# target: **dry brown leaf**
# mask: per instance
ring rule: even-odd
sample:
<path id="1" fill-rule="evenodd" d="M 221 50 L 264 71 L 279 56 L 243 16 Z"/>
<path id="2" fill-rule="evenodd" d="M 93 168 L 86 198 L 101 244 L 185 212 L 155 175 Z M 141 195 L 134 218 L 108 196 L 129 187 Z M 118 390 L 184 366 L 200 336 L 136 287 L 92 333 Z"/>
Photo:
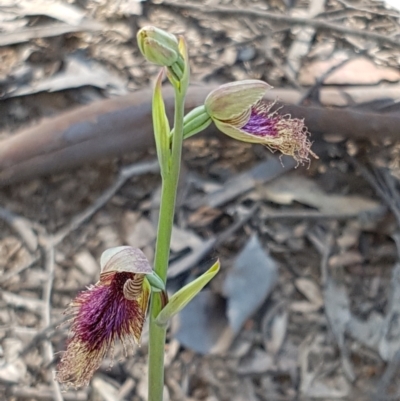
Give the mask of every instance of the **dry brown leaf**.
<path id="1" fill-rule="evenodd" d="M 278 204 L 289 205 L 296 201 L 309 206 L 315 207 L 320 211 L 326 213 L 336 213 L 340 215 L 357 214 L 364 212 L 374 213 L 378 213 L 381 208 L 379 203 L 368 198 L 355 195 L 339 195 L 326 193 L 312 180 L 297 174 L 287 174 L 270 183 L 259 189 L 267 199 Z"/>
<path id="2" fill-rule="evenodd" d="M 367 57 L 361 56 L 350 60 L 329 74 L 324 81 L 324 84 L 331 85 L 373 85 L 378 84 L 383 81 L 396 82 L 400 81 L 400 72 L 397 68 L 379 66 Z M 299 76 L 299 80 L 302 85 L 309 86 L 313 85 L 325 74 L 331 69 L 349 58 L 349 55 L 343 52 L 335 54 L 333 57 L 327 60 L 313 62 L 302 69 Z"/>

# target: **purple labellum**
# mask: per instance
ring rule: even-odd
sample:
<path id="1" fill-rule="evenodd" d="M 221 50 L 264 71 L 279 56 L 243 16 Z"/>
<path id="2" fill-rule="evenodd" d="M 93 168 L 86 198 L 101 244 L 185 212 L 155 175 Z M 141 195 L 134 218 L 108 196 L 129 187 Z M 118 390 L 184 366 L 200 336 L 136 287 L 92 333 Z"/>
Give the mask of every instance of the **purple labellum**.
<path id="1" fill-rule="evenodd" d="M 271 111 L 275 103 L 266 103 L 261 101 L 252 107 L 250 117 L 246 124 L 240 130 L 249 134 L 260 138 L 260 142 L 272 150 L 279 150 L 284 154 L 292 156 L 299 164 L 310 161 L 309 155 L 318 158 L 311 150 L 311 143 L 308 137 L 310 135 L 305 125 L 303 120 L 297 119 L 293 119 L 288 115 L 279 115 L 279 110 Z"/>
<path id="2" fill-rule="evenodd" d="M 267 115 L 264 110 L 260 110 L 258 107 L 253 107 L 251 111 L 250 119 L 248 121 L 241 129 L 251 134 L 262 137 L 266 137 L 267 136 L 271 137 L 275 137 L 279 134 L 276 128 L 276 123 L 279 119 L 275 117 Z"/>
<path id="3" fill-rule="evenodd" d="M 132 328 L 131 322 L 141 322 L 145 319 L 136 301 L 129 301 L 124 298 L 123 287 L 126 281 L 133 278 L 133 273 L 117 273 L 109 286 L 99 286 L 95 287 L 88 293 L 89 297 L 85 296 L 88 292 L 83 293 L 79 295 L 75 302 L 81 303 L 81 307 L 76 318 L 76 323 L 73 328 L 76 332 L 80 340 L 88 344 L 88 347 L 93 350 L 101 348 L 105 343 L 109 343 L 116 338 L 120 338 L 130 332 Z M 140 336 L 140 332 L 135 334 L 136 338 Z"/>
<path id="4" fill-rule="evenodd" d="M 58 367 L 57 380 L 76 387 L 87 385 L 95 370 L 100 366 L 102 360 L 118 338 L 125 345 L 126 343 L 139 342 L 144 322 L 148 298 L 148 294 L 144 292 L 135 300 L 129 300 L 124 297 L 124 286 L 127 281 L 133 279 L 136 274 L 123 272 L 119 273 L 114 272 L 102 276 L 101 281 L 87 290 L 80 293 L 72 303 L 68 311 L 74 315 L 71 330 L 71 334 L 66 351 Z"/>

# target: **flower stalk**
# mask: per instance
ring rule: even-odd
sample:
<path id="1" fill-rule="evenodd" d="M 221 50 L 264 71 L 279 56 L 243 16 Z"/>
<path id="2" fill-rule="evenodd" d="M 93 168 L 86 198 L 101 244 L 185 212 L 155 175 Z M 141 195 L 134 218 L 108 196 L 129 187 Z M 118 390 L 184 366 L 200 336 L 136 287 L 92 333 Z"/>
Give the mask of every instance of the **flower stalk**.
<path id="1" fill-rule="evenodd" d="M 184 40 L 180 40 L 180 50 L 185 62 L 185 70 L 181 80 L 176 81 L 176 77 L 169 78 L 174 87 L 175 97 L 174 126 L 171 136 L 171 150 L 168 168 L 162 176 L 162 184 L 159 219 L 158 226 L 154 265 L 156 274 L 165 282 L 166 281 L 174 216 L 179 177 L 181 165 L 181 159 L 183 139 L 183 125 L 185 96 L 188 83 L 189 67 L 187 52 Z M 166 335 L 166 327 L 158 325 L 156 321 L 158 314 L 162 311 L 163 306 L 161 297 L 153 295 L 151 300 L 150 313 L 149 340 L 149 349 L 148 374 L 149 378 L 148 387 L 148 401 L 162 401 L 163 390 L 164 386 L 164 351 Z"/>
<path id="2" fill-rule="evenodd" d="M 166 279 L 170 249 L 170 245 L 174 216 L 179 175 L 180 171 L 183 133 L 184 97 L 176 89 L 175 99 L 174 135 L 172 139 L 172 151 L 170 161 L 170 168 L 167 174 L 162 178 L 162 185 L 159 220 L 157 234 L 157 238 L 154 264 L 156 273 L 165 281 Z M 150 310 L 149 345 L 149 365 L 148 401 L 161 401 L 163 392 L 164 382 L 164 351 L 166 332 L 166 327 L 157 325 L 156 319 L 162 308 L 161 297 L 157 296 L 153 296 L 151 302 Z"/>

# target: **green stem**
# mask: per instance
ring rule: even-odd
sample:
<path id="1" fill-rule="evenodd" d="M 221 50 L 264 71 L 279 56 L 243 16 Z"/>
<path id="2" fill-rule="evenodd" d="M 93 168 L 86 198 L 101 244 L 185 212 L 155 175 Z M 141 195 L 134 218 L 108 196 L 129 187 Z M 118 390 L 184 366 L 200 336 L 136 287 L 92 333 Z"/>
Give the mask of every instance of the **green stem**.
<path id="1" fill-rule="evenodd" d="M 174 216 L 177 190 L 180 170 L 183 136 L 184 96 L 175 89 L 175 104 L 174 133 L 172 141 L 172 149 L 169 168 L 164 177 L 163 176 L 157 239 L 155 254 L 155 271 L 165 283 L 166 280 L 170 249 L 170 245 Z M 149 346 L 148 375 L 148 401 L 162 401 L 163 397 L 164 377 L 164 352 L 166 333 L 166 328 L 158 326 L 155 322 L 155 319 L 162 308 L 159 294 L 153 294 L 150 309 Z"/>

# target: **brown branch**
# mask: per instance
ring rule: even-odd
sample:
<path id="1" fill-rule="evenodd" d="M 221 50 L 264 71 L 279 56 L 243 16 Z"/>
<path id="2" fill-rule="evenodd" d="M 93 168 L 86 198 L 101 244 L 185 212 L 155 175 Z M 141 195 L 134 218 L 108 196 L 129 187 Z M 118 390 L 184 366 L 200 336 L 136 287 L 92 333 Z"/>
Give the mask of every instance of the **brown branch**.
<path id="1" fill-rule="evenodd" d="M 135 151 L 144 152 L 154 145 L 151 116 L 151 91 L 146 89 L 121 97 L 99 101 L 61 114 L 55 117 L 43 120 L 35 126 L 23 130 L 0 142 L 0 186 L 47 174 L 51 174 L 72 168 L 107 157 L 117 156 Z M 370 139 L 374 140 L 385 137 L 399 138 L 400 114 L 383 114 L 362 112 L 350 109 L 340 109 L 286 105 L 282 111 L 290 114 L 294 117 L 303 118 L 314 138 L 321 134 L 339 134 L 345 137 Z M 189 87 L 186 105 L 188 110 L 202 104 L 207 94 L 217 85 L 202 85 Z M 299 97 L 299 92 L 294 90 L 278 90 L 267 92 L 266 100 L 273 100 L 279 98 L 287 102 L 295 102 Z M 164 93 L 167 112 L 171 114 L 173 107 L 173 94 L 170 88 L 165 88 Z M 206 133 L 215 135 L 215 130 L 212 126 Z M 382 90 L 382 97 L 386 96 Z"/>

